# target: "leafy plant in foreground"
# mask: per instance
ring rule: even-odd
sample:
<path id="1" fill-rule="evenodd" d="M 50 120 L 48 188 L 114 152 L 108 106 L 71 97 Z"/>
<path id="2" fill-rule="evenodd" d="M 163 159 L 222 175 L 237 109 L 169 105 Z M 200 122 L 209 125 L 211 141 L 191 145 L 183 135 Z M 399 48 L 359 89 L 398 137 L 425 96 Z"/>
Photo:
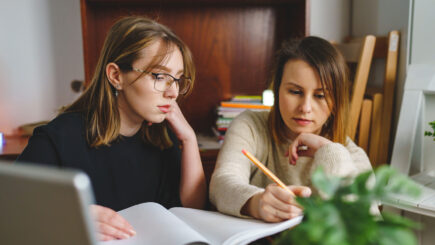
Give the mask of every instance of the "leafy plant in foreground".
<path id="1" fill-rule="evenodd" d="M 430 122 L 428 124 L 432 127 L 432 131 L 434 132 L 426 131 L 424 133 L 424 135 L 427 136 L 432 136 L 434 141 L 435 141 L 435 121 Z"/>
<path id="2" fill-rule="evenodd" d="M 312 180 L 313 184 L 321 194 L 305 198 L 297 198 L 298 202 L 304 207 L 304 218 L 301 224 L 290 230 L 284 232 L 274 243 L 278 245 L 287 244 L 310 245 L 318 244 L 327 245 L 365 245 L 369 244 L 390 245 L 410 245 L 417 244 L 415 236 L 412 230 L 418 228 L 418 224 L 400 216 L 383 212 L 382 216 L 370 213 L 370 208 L 372 204 L 389 197 L 392 193 L 416 196 L 420 194 L 420 188 L 406 176 L 398 174 L 395 170 L 386 166 L 382 166 L 375 171 L 375 180 L 371 171 L 360 174 L 354 180 L 347 178 L 327 177 L 320 168 L 313 173 Z"/>

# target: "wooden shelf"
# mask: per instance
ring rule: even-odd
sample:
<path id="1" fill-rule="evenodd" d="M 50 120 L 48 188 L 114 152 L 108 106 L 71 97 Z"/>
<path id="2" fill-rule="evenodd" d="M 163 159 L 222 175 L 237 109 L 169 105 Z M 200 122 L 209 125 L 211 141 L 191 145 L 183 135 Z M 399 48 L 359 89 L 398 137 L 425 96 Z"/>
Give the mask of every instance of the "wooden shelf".
<path id="1" fill-rule="evenodd" d="M 215 109 L 222 100 L 226 100 L 237 94 L 260 94 L 267 86 L 273 55 L 282 40 L 289 37 L 304 36 L 308 34 L 307 11 L 308 0 L 255 0 L 251 1 L 241 0 L 168 0 L 164 1 L 150 0 L 81 0 L 81 8 L 84 51 L 86 84 L 90 81 L 106 34 L 111 25 L 122 16 L 135 15 L 145 15 L 156 20 L 172 29 L 190 48 L 193 54 L 197 72 L 195 86 L 192 94 L 180 102 L 181 109 L 196 132 L 211 135 L 211 127 L 215 124 L 216 116 Z"/>

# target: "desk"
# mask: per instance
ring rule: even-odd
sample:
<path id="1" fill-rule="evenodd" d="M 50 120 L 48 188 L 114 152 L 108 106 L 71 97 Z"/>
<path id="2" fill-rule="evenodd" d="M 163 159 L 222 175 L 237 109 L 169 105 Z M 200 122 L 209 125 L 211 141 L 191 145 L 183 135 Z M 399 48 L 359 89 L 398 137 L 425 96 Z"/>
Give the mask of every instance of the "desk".
<path id="1" fill-rule="evenodd" d="M 4 145 L 0 147 L 0 160 L 7 160 L 14 161 L 21 153 L 27 145 L 29 138 L 28 136 L 23 136 L 16 135 L 12 136 L 4 136 L 4 141 L 5 139 Z"/>

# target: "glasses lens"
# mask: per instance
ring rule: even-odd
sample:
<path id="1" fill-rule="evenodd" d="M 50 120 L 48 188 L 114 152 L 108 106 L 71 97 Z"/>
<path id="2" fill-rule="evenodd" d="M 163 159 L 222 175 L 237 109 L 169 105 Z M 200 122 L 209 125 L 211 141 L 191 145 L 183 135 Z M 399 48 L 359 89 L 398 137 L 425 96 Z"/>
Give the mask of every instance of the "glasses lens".
<path id="1" fill-rule="evenodd" d="M 179 85 L 179 89 L 180 87 L 179 92 L 181 94 L 185 94 L 189 91 L 191 84 L 191 80 L 189 78 L 185 78 L 184 76 L 180 78 Z"/>
<path id="2" fill-rule="evenodd" d="M 178 81 L 175 81 L 173 77 L 167 74 L 156 74 L 154 77 L 154 86 L 156 90 L 163 92 L 167 91 L 172 86 L 174 82 L 176 87 L 179 91 L 179 94 L 184 94 L 188 92 L 189 91 L 191 82 L 189 78 L 186 78 L 182 76 Z"/>
<path id="3" fill-rule="evenodd" d="M 163 92 L 165 91 L 169 88 L 172 83 L 172 78 L 165 74 L 155 74 L 154 79 L 154 85 L 156 90 Z"/>

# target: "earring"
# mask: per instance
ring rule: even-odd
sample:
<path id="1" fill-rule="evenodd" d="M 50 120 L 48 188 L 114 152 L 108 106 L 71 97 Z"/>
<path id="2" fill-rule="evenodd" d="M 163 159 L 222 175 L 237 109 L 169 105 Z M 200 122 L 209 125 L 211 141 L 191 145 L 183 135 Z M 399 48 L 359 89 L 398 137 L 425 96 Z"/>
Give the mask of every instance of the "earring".
<path id="1" fill-rule="evenodd" d="M 117 97 L 119 93 L 118 91 L 120 88 L 119 84 L 118 83 L 115 87 L 115 97 Z"/>

